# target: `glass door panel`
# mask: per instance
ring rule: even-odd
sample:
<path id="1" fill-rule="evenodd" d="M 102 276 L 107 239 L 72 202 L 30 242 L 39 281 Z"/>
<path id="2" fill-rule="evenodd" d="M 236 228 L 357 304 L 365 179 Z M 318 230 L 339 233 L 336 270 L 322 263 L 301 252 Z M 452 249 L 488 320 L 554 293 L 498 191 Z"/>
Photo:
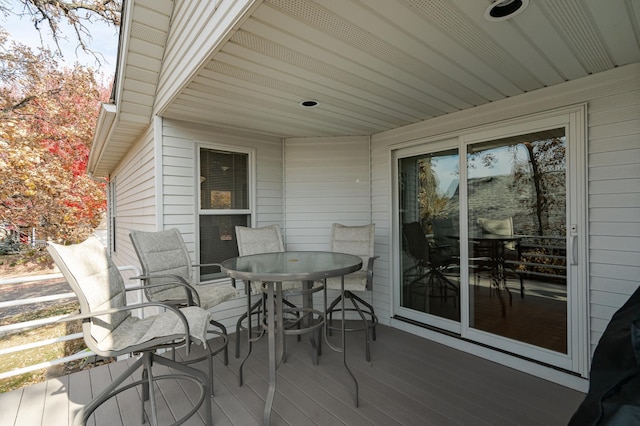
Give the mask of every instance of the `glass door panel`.
<path id="1" fill-rule="evenodd" d="M 567 355 L 567 275 L 566 252 L 567 206 L 566 193 L 566 145 L 564 128 L 555 129 L 467 145 L 467 180 L 469 295 L 469 327 L 489 333 Z"/>
<path id="2" fill-rule="evenodd" d="M 460 280 L 459 225 L 459 157 L 457 148 L 433 153 L 421 154 L 398 159 L 398 184 L 399 224 L 402 236 L 402 251 L 400 257 L 402 287 L 400 293 L 400 307 L 456 322 L 460 322 Z"/>

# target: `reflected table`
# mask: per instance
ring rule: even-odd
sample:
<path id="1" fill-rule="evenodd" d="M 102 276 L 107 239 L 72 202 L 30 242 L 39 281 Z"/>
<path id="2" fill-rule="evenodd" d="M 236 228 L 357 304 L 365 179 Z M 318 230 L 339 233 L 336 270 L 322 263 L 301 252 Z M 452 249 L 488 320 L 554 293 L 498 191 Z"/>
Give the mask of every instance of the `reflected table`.
<path id="1" fill-rule="evenodd" d="M 510 243 L 518 244 L 523 236 L 515 235 L 482 234 L 480 235 L 470 235 L 469 240 L 479 245 L 479 247 L 487 250 L 489 256 L 490 270 L 493 285 L 496 287 L 503 317 L 506 315 L 504 302 L 500 294 L 501 282 L 509 297 L 510 305 L 512 302 L 512 295 L 506 283 L 506 262 L 505 255 L 506 245 Z"/>
<path id="2" fill-rule="evenodd" d="M 284 349 L 284 339 L 282 302 L 282 281 L 304 281 L 306 289 L 312 287 L 314 282 L 323 281 L 328 278 L 342 276 L 342 290 L 344 294 L 344 276 L 362 268 L 362 259 L 358 256 L 342 253 L 311 251 L 297 251 L 290 252 L 264 253 L 227 259 L 221 263 L 221 270 L 232 278 L 247 281 L 263 281 L 267 287 L 267 306 L 276 308 L 276 312 L 269 311 L 267 318 L 267 326 L 269 353 L 269 383 L 263 418 L 263 425 L 270 424 L 271 411 L 276 389 L 276 371 L 279 360 L 283 355 Z M 343 310 L 342 321 L 342 348 L 337 348 L 326 341 L 329 347 L 343 353 L 343 364 L 355 383 L 355 402 L 358 406 L 358 383 L 348 366 L 346 360 L 346 354 L 344 322 L 344 298 L 341 306 Z M 313 303 L 311 295 L 304 298 L 304 309 L 313 309 L 309 305 Z M 320 319 L 321 323 L 325 325 L 326 305 Z M 279 357 L 276 348 L 276 322 L 279 326 L 277 332 Z M 327 298 L 325 286 L 324 293 L 325 306 Z M 325 331 L 325 340 L 327 335 Z"/>

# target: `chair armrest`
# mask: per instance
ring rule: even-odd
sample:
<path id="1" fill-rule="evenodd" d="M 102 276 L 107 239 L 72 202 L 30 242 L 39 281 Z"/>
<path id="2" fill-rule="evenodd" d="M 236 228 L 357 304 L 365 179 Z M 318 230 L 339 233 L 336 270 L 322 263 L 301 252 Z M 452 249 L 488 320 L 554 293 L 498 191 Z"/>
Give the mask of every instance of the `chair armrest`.
<path id="1" fill-rule="evenodd" d="M 197 268 L 201 267 L 205 267 L 216 266 L 221 267 L 221 264 L 219 263 L 210 263 L 206 264 L 193 264 L 192 267 Z"/>
<path id="2" fill-rule="evenodd" d="M 184 327 L 185 333 L 184 341 L 186 345 L 186 353 L 189 354 L 191 340 L 189 326 L 188 322 L 184 314 L 177 307 L 167 304 L 159 302 L 143 302 L 145 303 L 140 303 L 102 310 L 84 314 L 75 314 L 66 316 L 58 320 L 57 322 L 68 322 L 78 320 L 85 322 L 95 317 L 126 311 L 130 311 L 147 307 L 161 307 L 173 312 L 177 315 L 182 322 Z"/>
<path id="3" fill-rule="evenodd" d="M 380 256 L 373 256 L 368 259 L 367 270 L 367 281 L 366 286 L 367 290 L 371 290 L 372 288 L 373 274 L 373 269 L 374 261 Z"/>
<path id="4" fill-rule="evenodd" d="M 174 279 L 177 281 L 159 284 L 144 284 L 135 288 L 131 287 L 125 290 L 134 289 L 141 289 L 166 286 L 175 285 L 184 287 L 188 306 L 194 306 L 192 305 L 200 306 L 199 296 L 195 288 L 184 280 L 183 278 L 177 275 L 167 274 L 160 274 L 158 275 L 143 275 L 131 277 L 131 280 L 137 279 L 142 280 L 146 280 L 158 278 L 167 278 Z M 195 293 L 196 303 L 194 303 L 194 295 Z"/>

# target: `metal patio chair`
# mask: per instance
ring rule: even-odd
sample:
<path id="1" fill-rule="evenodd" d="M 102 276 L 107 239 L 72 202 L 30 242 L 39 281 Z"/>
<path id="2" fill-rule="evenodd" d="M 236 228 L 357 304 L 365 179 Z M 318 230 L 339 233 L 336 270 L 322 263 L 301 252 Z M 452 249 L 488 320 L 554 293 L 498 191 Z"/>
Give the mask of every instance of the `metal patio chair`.
<path id="1" fill-rule="evenodd" d="M 333 314 L 342 309 L 337 305 L 345 299 L 351 301 L 351 307 L 345 308 L 345 311 L 356 311 L 362 321 L 362 326 L 347 327 L 344 331 L 364 331 L 365 337 L 365 349 L 366 361 L 371 362 L 370 345 L 371 340 L 376 340 L 376 325 L 378 321 L 373 306 L 354 292 L 360 292 L 371 291 L 373 282 L 373 267 L 375 259 L 379 257 L 374 255 L 375 224 L 356 226 L 350 226 L 334 223 L 332 227 L 331 242 L 331 251 L 350 254 L 360 256 L 363 260 L 363 266 L 361 270 L 344 276 L 344 292 L 334 299 L 327 309 L 327 317 L 329 331 L 339 328 L 332 325 Z M 326 280 L 327 289 L 336 290 L 342 290 L 342 277 L 334 277 Z M 342 311 L 340 315 L 346 315 Z"/>
<path id="2" fill-rule="evenodd" d="M 149 301 L 160 302 L 180 307 L 195 305 L 208 310 L 237 296 L 237 290 L 231 284 L 194 284 L 193 273 L 194 268 L 212 265 L 193 265 L 182 236 L 178 229 L 174 228 L 166 230 L 154 232 L 132 231 L 130 237 L 142 268 L 142 276 L 136 277 L 142 280 L 146 297 Z M 213 391 L 212 356 L 222 352 L 224 356 L 224 364 L 228 365 L 228 336 L 225 325 L 211 318 L 209 324 L 215 328 L 209 327 L 208 332 L 221 338 L 222 342 L 215 347 L 209 345 L 209 364 L 211 387 Z M 191 362 L 198 362 L 201 358 Z"/>
<path id="3" fill-rule="evenodd" d="M 77 296 L 80 304 L 80 315 L 67 316 L 66 321 L 81 320 L 84 340 L 90 350 L 101 356 L 112 357 L 128 354 L 142 354 L 122 375 L 116 378 L 94 399 L 87 405 L 81 408 L 74 418 L 74 425 L 84 425 L 93 412 L 107 400 L 124 391 L 138 385 L 142 385 L 142 423 L 145 422 L 145 400 L 150 402 L 150 419 L 153 426 L 158 424 L 155 396 L 156 392 L 154 383 L 159 380 L 172 378 L 191 381 L 197 384 L 200 390 L 199 398 L 193 408 L 175 424 L 181 424 L 195 413 L 205 403 L 205 420 L 208 425 L 212 424 L 211 404 L 208 397 L 211 393 L 209 378 L 203 372 L 155 353 L 157 349 L 185 347 L 188 354 L 192 342 L 200 342 L 205 345 L 210 314 L 205 310 L 195 306 L 179 309 L 173 306 L 154 302 L 127 305 L 125 292 L 142 289 L 138 287 L 125 289 L 124 281 L 117 268 L 98 239 L 91 237 L 83 243 L 67 246 L 50 243 L 47 248 L 54 261 Z M 162 313 L 141 318 L 132 315 L 132 311 L 148 307 L 159 307 L 165 309 Z M 153 366 L 156 362 L 177 371 L 157 376 L 153 374 Z M 141 367 L 143 378 L 123 385 Z"/>

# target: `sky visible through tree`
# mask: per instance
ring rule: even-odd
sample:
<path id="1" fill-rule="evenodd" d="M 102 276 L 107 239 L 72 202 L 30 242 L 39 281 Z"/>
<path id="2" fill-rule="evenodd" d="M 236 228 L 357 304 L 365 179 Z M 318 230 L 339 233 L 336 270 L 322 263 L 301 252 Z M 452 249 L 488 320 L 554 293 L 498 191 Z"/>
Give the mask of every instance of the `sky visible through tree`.
<path id="1" fill-rule="evenodd" d="M 102 64 L 97 63 L 96 58 L 84 52 L 78 45 L 75 35 L 70 28 L 61 23 L 63 39 L 59 43 L 63 57 L 59 59 L 61 65 L 71 67 L 76 62 L 84 66 L 91 67 L 106 77 L 111 78 L 115 73 L 118 42 L 118 29 L 107 25 L 103 22 L 85 22 L 86 26 L 89 30 L 91 38 L 88 42 L 89 48 L 105 58 L 100 58 Z M 0 26 L 7 31 L 12 39 L 30 47 L 35 50 L 42 47 L 55 51 L 57 47 L 49 30 L 45 28 L 39 33 L 29 16 L 20 17 L 12 14 L 6 16 L 0 15 Z M 7 2 L 17 8 L 22 7 L 14 1 Z"/>

